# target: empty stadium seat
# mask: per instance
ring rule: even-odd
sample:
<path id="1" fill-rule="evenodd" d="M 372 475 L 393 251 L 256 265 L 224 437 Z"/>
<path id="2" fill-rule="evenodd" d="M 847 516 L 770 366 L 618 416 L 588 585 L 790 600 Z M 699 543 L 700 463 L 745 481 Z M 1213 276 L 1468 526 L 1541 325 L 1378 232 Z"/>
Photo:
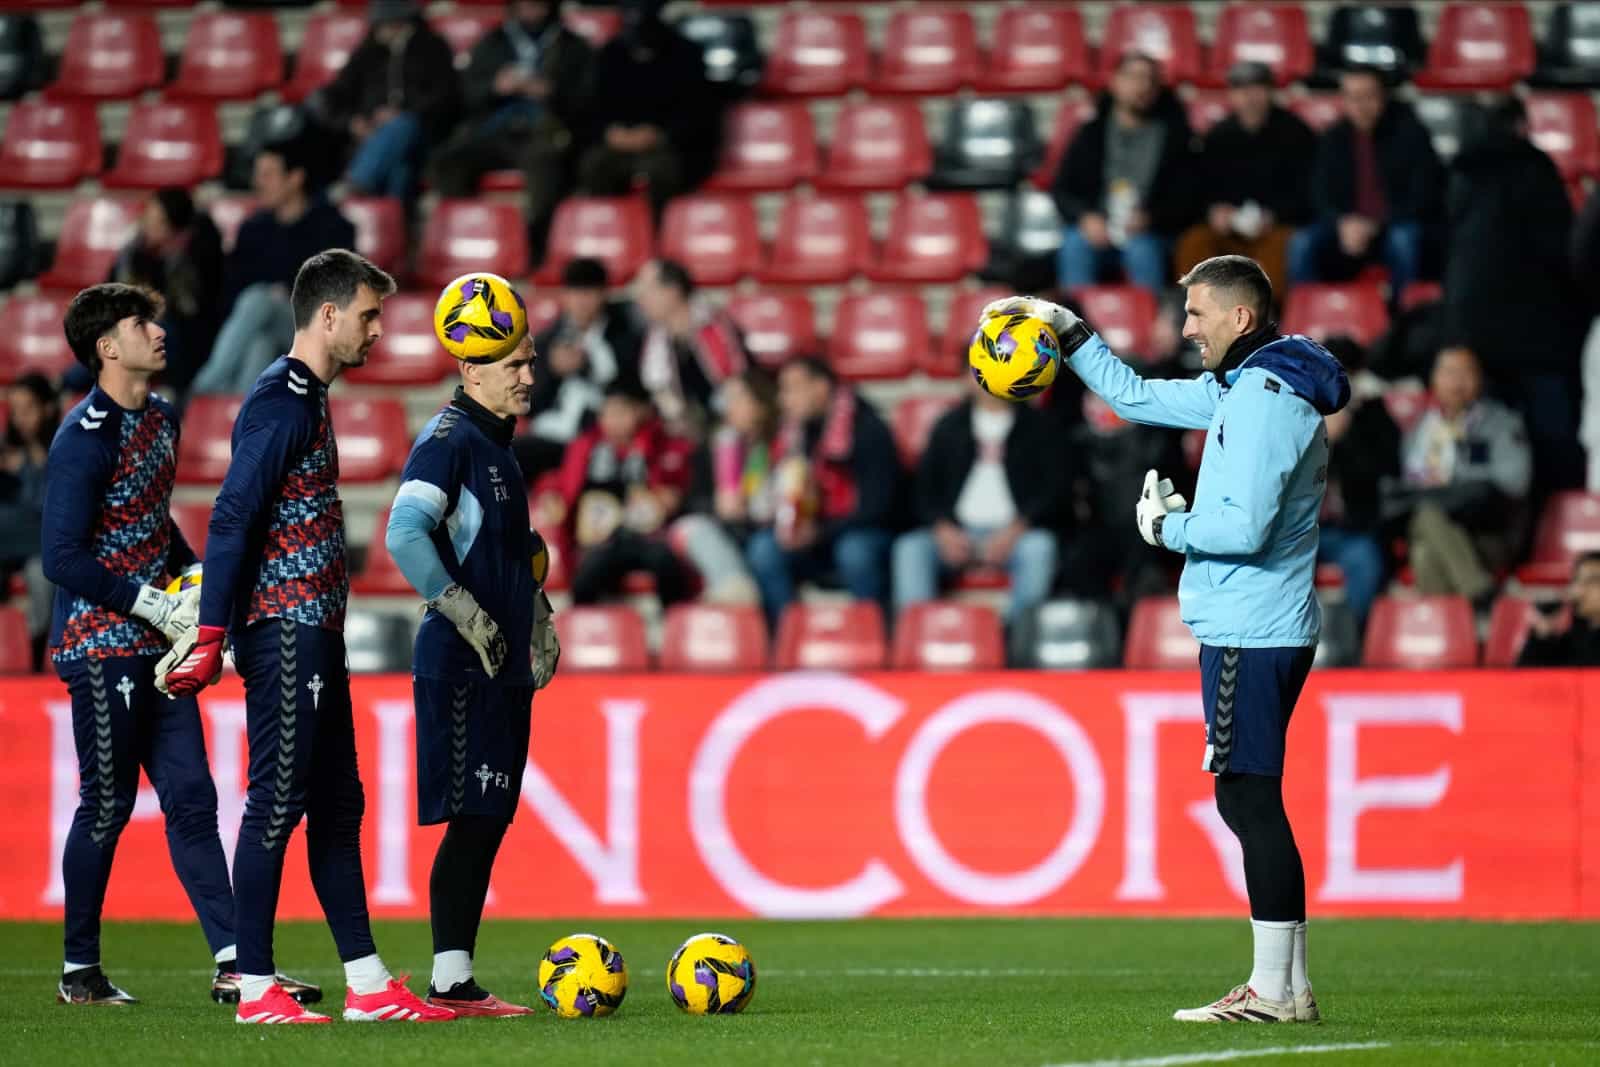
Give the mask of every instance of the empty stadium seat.
<path id="1" fill-rule="evenodd" d="M 1099 57 L 1101 81 L 1108 80 L 1125 54 L 1135 51 L 1148 56 L 1160 63 L 1167 83 L 1197 82 L 1203 74 L 1202 56 L 1192 10 L 1187 4 L 1147 3 L 1119 3 L 1110 12 L 1102 34 Z"/>
<path id="2" fill-rule="evenodd" d="M 242 138 L 230 145 L 231 151 L 226 152 L 224 182 L 228 188 L 241 191 L 252 191 L 254 186 L 254 163 L 256 158 L 267 145 L 285 142 L 299 137 L 307 131 L 309 118 L 307 110 L 294 104 L 280 103 L 259 106 L 252 113 Z"/>
<path id="3" fill-rule="evenodd" d="M 1226 92 L 1222 90 L 1195 90 L 1184 99 L 1185 108 L 1190 126 L 1196 136 L 1204 136 L 1212 126 L 1228 116 L 1230 110 Z"/>
<path id="4" fill-rule="evenodd" d="M 1447 3 L 1441 10 L 1424 69 L 1417 74 L 1416 83 L 1421 87 L 1439 89 L 1508 89 L 1534 72 L 1536 56 L 1528 10 L 1522 3 L 1491 3 L 1479 1 L 1470 3 Z"/>
<path id="5" fill-rule="evenodd" d="M 176 476 L 180 484 L 220 484 L 227 471 L 231 455 L 231 433 L 244 398 L 235 396 L 202 396 L 194 396 L 185 410 L 182 435 L 180 439 Z"/>
<path id="6" fill-rule="evenodd" d="M 526 227 L 518 206 L 507 202 L 460 198 L 444 198 L 437 203 L 424 228 L 416 273 L 422 287 L 438 288 L 470 270 L 486 270 L 508 277 L 518 277 L 526 272 L 528 256 Z"/>
<path id="7" fill-rule="evenodd" d="M 1566 179 L 1600 174 L 1600 124 L 1593 101 L 1587 93 L 1538 93 L 1529 95 L 1525 102 L 1529 126 L 1529 139 L 1549 156 Z"/>
<path id="8" fill-rule="evenodd" d="M 1239 62 L 1258 62 L 1271 68 L 1280 87 L 1303 79 L 1313 71 L 1315 57 L 1303 5 L 1288 3 L 1231 2 L 1222 9 L 1216 25 L 1207 82 L 1213 85 L 1223 85 L 1228 68 Z"/>
<path id="9" fill-rule="evenodd" d="M 1159 670 L 1198 669 L 1200 647 L 1181 619 L 1178 599 L 1174 596 L 1151 596 L 1142 598 L 1135 604 L 1128 629 L 1124 654 L 1124 666 L 1130 669 Z"/>
<path id="10" fill-rule="evenodd" d="M 1348 336 L 1364 345 L 1371 345 L 1388 327 L 1388 315 L 1383 299 L 1376 286 L 1368 283 L 1355 282 L 1334 284 L 1303 284 L 1291 289 L 1286 304 L 1283 327 L 1287 332 L 1306 335 L 1320 340 L 1337 335 Z"/>
<path id="11" fill-rule="evenodd" d="M 1422 63 L 1425 52 L 1418 12 L 1408 4 L 1380 5 L 1379 4 L 1337 5 L 1331 12 L 1319 54 L 1320 81 L 1333 82 L 1337 71 L 1355 66 L 1371 66 L 1387 72 L 1393 80 L 1403 78 Z"/>
<path id="12" fill-rule="evenodd" d="M 377 512 L 374 528 L 368 536 L 365 558 L 362 570 L 351 578 L 351 592 L 364 595 L 382 596 L 415 595 L 415 591 L 400 570 L 386 546 L 386 531 L 391 509 L 387 504 Z"/>
<path id="13" fill-rule="evenodd" d="M 1057 111 L 1048 145 L 1043 159 L 1031 178 L 1033 185 L 1042 192 L 1051 189 L 1062 159 L 1080 127 L 1095 116 L 1095 103 L 1090 99 L 1078 98 L 1063 101 Z"/>
<path id="14" fill-rule="evenodd" d="M 162 101 L 134 104 L 113 169 L 102 178 L 108 188 L 156 189 L 173 186 L 188 187 L 222 175 L 224 152 L 216 110 L 212 105 L 195 101 Z"/>
<path id="15" fill-rule="evenodd" d="M 953 282 L 983 266 L 989 254 L 978 203 L 970 193 L 902 195 L 894 205 L 887 234 L 875 263 L 868 268 L 868 276 L 876 281 L 895 283 Z"/>
<path id="16" fill-rule="evenodd" d="M 781 670 L 834 670 L 847 671 L 874 670 L 884 667 L 887 649 L 883 616 L 877 604 L 857 601 L 846 604 L 813 604 L 797 602 L 789 605 L 781 618 L 776 647 L 776 667 Z"/>
<path id="17" fill-rule="evenodd" d="M 760 671 L 766 668 L 768 656 L 768 638 L 764 619 L 757 607 L 699 603 L 673 605 L 665 614 L 660 657 L 661 669 L 671 671 L 704 672 Z"/>
<path id="18" fill-rule="evenodd" d="M 38 281 L 42 289 L 76 290 L 105 281 L 118 252 L 133 232 L 142 205 L 139 200 L 114 197 L 77 198 L 68 207 L 57 243 L 54 264 Z"/>
<path id="19" fill-rule="evenodd" d="M 653 226 L 648 204 L 640 197 L 591 197 L 573 196 L 563 201 L 556 211 L 550 232 L 546 260 L 534 279 L 540 284 L 551 285 L 559 283 L 560 272 L 570 260 L 582 257 L 598 259 L 605 264 L 611 285 L 626 283 L 653 254 Z"/>
<path id="20" fill-rule="evenodd" d="M 356 251 L 384 270 L 393 273 L 403 266 L 407 247 L 405 206 L 398 198 L 350 195 L 339 202 L 339 211 L 356 227 Z"/>
<path id="21" fill-rule="evenodd" d="M 1020 100 L 972 99 L 957 102 L 949 112 L 943 137 L 935 156 L 934 172 L 928 183 L 931 188 L 956 189 L 1010 189 L 1036 168 L 1043 157 L 1043 146 L 1038 137 L 1031 108 Z"/>
<path id="22" fill-rule="evenodd" d="M 400 293 L 385 299 L 382 310 L 383 336 L 370 353 L 365 365 L 348 370 L 344 376 L 351 384 L 394 386 L 435 384 L 448 378 L 457 367 L 456 361 L 437 343 L 433 328 L 433 313 L 436 297 L 430 294 Z"/>
<path id="23" fill-rule="evenodd" d="M 621 12 L 615 8 L 595 7 L 577 7 L 569 5 L 562 9 L 562 22 L 566 27 L 585 39 L 596 49 L 608 41 L 620 31 L 622 23 Z"/>
<path id="24" fill-rule="evenodd" d="M 847 103 L 837 117 L 825 164 L 815 183 L 819 188 L 833 190 L 896 190 L 925 177 L 932 168 L 933 159 L 920 108 L 912 101 L 871 100 Z"/>
<path id="25" fill-rule="evenodd" d="M 732 92 L 745 92 L 760 84 L 764 65 L 757 38 L 754 21 L 746 14 L 699 12 L 690 14 L 676 22 L 678 33 L 701 47 L 706 78 L 714 85 Z M 594 9 L 568 7 L 563 17 L 581 11 L 591 15 L 602 13 Z"/>
<path id="26" fill-rule="evenodd" d="M 355 608 L 347 613 L 343 629 L 348 669 L 354 674 L 408 673 L 412 666 L 412 653 L 415 636 L 415 625 L 408 617 L 391 613 L 376 612 Z"/>
<path id="27" fill-rule="evenodd" d="M 71 188 L 81 180 L 99 174 L 102 166 L 102 149 L 98 120 L 92 102 L 72 100 L 53 101 L 37 97 L 15 104 L 8 116 L 0 149 L 0 185 L 17 188 Z"/>
<path id="28" fill-rule="evenodd" d="M 226 100 L 250 99 L 262 92 L 277 88 L 283 81 L 284 59 L 279 41 L 277 22 L 273 14 L 224 11 L 205 11 L 192 16 L 175 80 L 167 90 L 168 96 Z"/>
<path id="29" fill-rule="evenodd" d="M 68 299 L 68 294 L 52 295 L 39 294 L 28 296 L 13 294 L 1 307 L 6 327 L 0 334 L 0 382 L 8 383 L 21 375 L 32 372 L 42 373 L 53 381 L 75 362 L 62 329 L 62 320 Z"/>
<path id="30" fill-rule="evenodd" d="M 1008 283 L 1015 291 L 1036 291 L 1055 286 L 1058 254 L 1063 238 L 1063 226 L 1052 195 L 1033 188 L 1017 190 L 1006 207 L 1003 223 L 991 241 L 989 261 L 979 273 L 983 280 Z"/>
<path id="31" fill-rule="evenodd" d="M 1027 6 L 1003 7 L 997 15 L 991 31 L 991 43 L 977 73 L 975 87 L 982 93 L 1040 93 L 1057 91 L 1074 82 L 1082 83 L 1089 79 L 1092 66 L 1079 12 L 1070 6 Z"/>
<path id="32" fill-rule="evenodd" d="M 754 204 L 744 196 L 710 193 L 678 197 L 669 202 L 663 216 L 660 238 L 660 255 L 679 262 L 687 268 L 697 284 L 712 286 L 729 285 L 759 269 L 762 253 Z"/>
<path id="33" fill-rule="evenodd" d="M 865 27 L 860 17 L 853 13 L 838 13 L 813 9 L 786 9 L 778 20 L 762 86 L 768 94 L 784 96 L 838 96 L 863 85 L 868 77 L 869 56 Z"/>
<path id="34" fill-rule="evenodd" d="M 1415 670 L 1471 668 L 1477 664 L 1478 650 L 1474 618 L 1470 603 L 1461 596 L 1430 596 L 1411 598 L 1381 596 L 1375 601 L 1367 626 L 1362 662 L 1366 667 Z"/>
<path id="35" fill-rule="evenodd" d="M 198 501 L 173 501 L 169 506 L 169 513 L 187 543 L 197 556 L 204 558 L 212 506 L 210 502 Z"/>
<path id="36" fill-rule="evenodd" d="M 573 606 L 557 612 L 554 617 L 562 650 L 561 669 L 565 672 L 615 672 L 648 670 L 649 663 L 644 622 L 632 608 L 613 606 Z"/>
<path id="37" fill-rule="evenodd" d="M 918 392 L 901 398 L 892 411 L 891 427 L 903 465 L 909 470 L 914 468 L 924 449 L 933 427 L 942 416 L 960 401 L 959 396 L 945 392 L 937 393 Z"/>
<path id="38" fill-rule="evenodd" d="M 904 291 L 879 291 L 847 294 L 837 306 L 829 348 L 831 364 L 840 376 L 853 380 L 892 379 L 907 376 L 918 361 L 918 357 L 929 345 L 925 306 L 919 293 Z"/>
<path id="39" fill-rule="evenodd" d="M 1410 431 L 1422 417 L 1431 402 L 1431 397 L 1427 390 L 1419 388 L 1390 387 L 1383 395 L 1383 403 L 1390 416 L 1403 434 Z"/>
<path id="40" fill-rule="evenodd" d="M 312 13 L 306 24 L 301 44 L 296 56 L 293 75 L 281 91 L 282 98 L 291 102 L 299 102 L 334 78 L 366 35 L 368 24 L 363 14 L 341 11 Z"/>
<path id="41" fill-rule="evenodd" d="M 1315 132 L 1321 132 L 1344 117 L 1343 106 L 1338 95 L 1333 93 L 1314 93 L 1292 96 L 1286 102 L 1287 108 L 1299 117 Z"/>
<path id="42" fill-rule="evenodd" d="M 1440 301 L 1443 295 L 1443 284 L 1437 281 L 1417 280 L 1407 284 L 1400 298 L 1400 309 L 1408 311 L 1423 305 Z"/>
<path id="43" fill-rule="evenodd" d="M 504 16 L 501 11 L 458 7 L 447 12 L 431 16 L 428 20 L 432 28 L 450 45 L 457 68 L 465 68 L 472 47 L 484 36 L 504 21 Z"/>
<path id="44" fill-rule="evenodd" d="M 158 26 L 149 14 L 99 10 L 80 13 L 73 20 L 62 53 L 57 77 L 47 90 L 52 97 L 77 97 L 93 99 L 126 99 L 160 86 L 165 79 L 165 62 Z"/>
<path id="45" fill-rule="evenodd" d="M 9 675 L 26 674 L 32 671 L 32 645 L 26 616 L 19 608 L 8 605 L 0 605 L 0 674 Z"/>
<path id="46" fill-rule="evenodd" d="M 31 203 L 27 201 L 0 200 L 0 290 L 8 289 L 31 276 L 37 268 L 36 263 L 39 253 L 39 240 L 36 215 Z"/>
<path id="47" fill-rule="evenodd" d="M 995 670 L 1005 667 L 1004 637 L 998 613 L 987 605 L 958 601 L 934 601 L 912 604 L 900 611 L 896 619 L 892 667 L 902 670 Z"/>
<path id="48" fill-rule="evenodd" d="M 958 377 L 968 372 L 967 353 L 979 321 L 983 307 L 992 301 L 1015 295 L 1011 289 L 995 286 L 988 286 L 974 289 L 962 288 L 953 291 L 946 313 L 946 324 L 940 344 L 929 352 L 921 368 L 928 375 L 938 377 Z"/>
<path id="49" fill-rule="evenodd" d="M 769 368 L 776 368 L 795 355 L 812 354 L 819 350 L 813 308 L 808 296 L 803 293 L 760 292 L 733 295 L 726 308 L 739 327 L 746 349 L 757 363 Z"/>
<path id="50" fill-rule="evenodd" d="M 792 102 L 748 101 L 736 106 L 729 112 L 719 164 L 705 187 L 710 190 L 781 191 L 814 178 L 818 170 L 818 148 L 811 114 L 806 105 Z"/>
<path id="51" fill-rule="evenodd" d="M 34 16 L 20 13 L 0 13 L 0 100 L 15 100 L 41 86 L 47 76 L 48 65 L 38 21 Z"/>
<path id="52" fill-rule="evenodd" d="M 1491 668 L 1505 668 L 1514 667 L 1530 632 L 1532 622 L 1540 611 L 1533 601 L 1516 596 L 1501 596 L 1495 601 L 1491 614 L 1488 634 L 1483 653 L 1483 666 Z M 1559 616 L 1564 619 L 1569 617 L 1569 611 L 1564 607 Z"/>
<path id="53" fill-rule="evenodd" d="M 352 483 L 377 482 L 399 472 L 410 450 L 412 438 L 408 431 L 404 404 L 397 398 L 377 398 L 357 397 L 336 393 L 329 398 L 329 413 L 333 423 L 338 449 L 341 481 Z"/>
<path id="54" fill-rule="evenodd" d="M 1543 45 L 1539 52 L 1539 62 L 1532 80 L 1537 84 L 1578 88 L 1600 87 L 1600 1 L 1586 0 L 1582 2 L 1558 4 L 1548 20 Z"/>
<path id="55" fill-rule="evenodd" d="M 1475 101 L 1464 95 L 1421 95 L 1412 102 L 1418 119 L 1427 129 L 1436 154 L 1447 164 L 1453 159 L 1472 132 L 1477 120 L 1478 107 Z"/>
<path id="56" fill-rule="evenodd" d="M 1150 356 L 1153 325 L 1158 313 L 1156 299 L 1150 291 L 1142 287 L 1129 284 L 1111 284 L 1081 287 L 1073 290 L 1071 294 L 1083 318 L 1095 329 L 1110 348 L 1120 356 L 1144 358 Z"/>
<path id="57" fill-rule="evenodd" d="M 1016 657 L 1020 665 L 1049 670 L 1078 670 L 1114 668 L 1120 665 L 1122 639 L 1116 613 L 1108 604 L 1090 600 L 1063 599 L 1045 602 L 1028 616 L 1018 620 L 1015 639 Z"/>
<path id="58" fill-rule="evenodd" d="M 977 77 L 978 58 L 975 34 L 970 14 L 959 8 L 917 4 L 912 7 L 891 9 L 884 31 L 885 47 L 878 51 L 876 72 L 870 84 L 871 91 L 884 94 L 948 94 L 973 83 Z"/>
<path id="59" fill-rule="evenodd" d="M 1545 504 L 1536 529 L 1529 562 L 1519 569 L 1518 577 L 1524 584 L 1564 585 L 1569 581 L 1573 562 L 1584 553 L 1600 550 L 1600 494 L 1567 491 L 1553 494 Z"/>
<path id="60" fill-rule="evenodd" d="M 759 279 L 767 283 L 802 285 L 839 284 L 866 270 L 871 257 L 871 244 L 866 207 L 858 196 L 825 194 L 818 196 L 791 196 L 784 202 L 766 266 L 758 272 Z"/>

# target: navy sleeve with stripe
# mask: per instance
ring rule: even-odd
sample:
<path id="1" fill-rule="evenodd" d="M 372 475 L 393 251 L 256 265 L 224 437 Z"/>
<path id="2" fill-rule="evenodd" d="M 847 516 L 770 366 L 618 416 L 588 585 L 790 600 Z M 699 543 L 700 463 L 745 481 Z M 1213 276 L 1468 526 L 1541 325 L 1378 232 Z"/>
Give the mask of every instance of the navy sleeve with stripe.
<path id="1" fill-rule="evenodd" d="M 117 465 L 115 426 L 88 432 L 75 421 L 66 424 L 52 443 L 48 455 L 42 521 L 43 568 L 47 580 L 92 603 L 126 615 L 130 612 L 140 589 L 140 582 L 111 572 L 95 555 L 92 546 L 93 530 L 109 480 Z"/>

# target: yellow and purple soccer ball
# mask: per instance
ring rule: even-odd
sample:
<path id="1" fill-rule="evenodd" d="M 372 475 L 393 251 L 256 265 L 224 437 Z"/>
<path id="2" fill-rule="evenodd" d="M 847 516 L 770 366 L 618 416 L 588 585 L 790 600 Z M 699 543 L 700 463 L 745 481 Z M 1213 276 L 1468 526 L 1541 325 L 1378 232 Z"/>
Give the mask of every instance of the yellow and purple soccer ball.
<path id="1" fill-rule="evenodd" d="M 442 289 L 434 314 L 434 328 L 438 340 L 450 355 L 465 362 L 486 363 L 505 358 L 521 344 L 528 331 L 526 307 L 522 298 L 505 278 L 488 272 L 473 272 L 455 279 Z"/>
<path id="2" fill-rule="evenodd" d="M 708 932 L 695 935 L 686 940 L 671 957 L 666 973 L 668 990 L 675 1004 L 685 1012 L 698 1015 L 731 1014 L 743 1011 L 753 998 L 756 982 L 755 966 L 747 949 L 735 939 L 722 934 Z"/>
<path id="3" fill-rule="evenodd" d="M 562 1018 L 591 1018 L 609 1015 L 619 1007 L 627 993 L 628 981 L 626 963 L 618 950 L 604 938 L 592 934 L 578 933 L 563 938 L 552 944 L 539 963 L 537 979 L 540 997 L 549 1009 Z"/>
<path id="4" fill-rule="evenodd" d="M 973 336 L 968 352 L 969 366 L 979 386 L 995 397 L 1013 401 L 1026 400 L 1046 390 L 1055 382 L 1061 361 L 1058 338 L 1044 320 L 1021 313 L 989 315 L 981 321 Z"/>
<path id="5" fill-rule="evenodd" d="M 199 587 L 202 583 L 202 569 L 197 567 L 172 579 L 170 583 L 165 587 L 165 592 L 170 595 L 177 595 L 191 588 Z"/>

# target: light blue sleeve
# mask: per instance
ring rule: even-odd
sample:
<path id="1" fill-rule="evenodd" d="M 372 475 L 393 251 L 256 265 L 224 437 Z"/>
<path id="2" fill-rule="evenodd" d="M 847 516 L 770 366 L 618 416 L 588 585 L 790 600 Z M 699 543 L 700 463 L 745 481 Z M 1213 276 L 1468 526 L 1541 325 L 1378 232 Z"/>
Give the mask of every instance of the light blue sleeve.
<path id="1" fill-rule="evenodd" d="M 443 520 L 449 501 L 443 489 L 429 482 L 413 479 L 402 483 L 390 512 L 385 537 L 385 545 L 405 578 L 426 601 L 440 596 L 452 581 L 430 536 Z"/>
<path id="2" fill-rule="evenodd" d="M 1269 388 L 1266 374 L 1245 372 L 1229 391 L 1223 425 L 1225 445 L 1219 479 L 1223 487 L 1218 505 L 1194 512 L 1167 515 L 1162 528 L 1162 542 L 1173 551 L 1223 556 L 1249 556 L 1262 550 L 1286 489 L 1323 419 L 1310 405 L 1286 389 Z"/>
<path id="3" fill-rule="evenodd" d="M 1211 375 L 1185 380 L 1146 380 L 1113 353 L 1098 334 L 1094 334 L 1068 359 L 1068 364 L 1090 389 L 1109 405 L 1117 415 L 1127 421 L 1147 425 L 1186 429 L 1203 429 L 1209 427 L 1221 390 Z"/>

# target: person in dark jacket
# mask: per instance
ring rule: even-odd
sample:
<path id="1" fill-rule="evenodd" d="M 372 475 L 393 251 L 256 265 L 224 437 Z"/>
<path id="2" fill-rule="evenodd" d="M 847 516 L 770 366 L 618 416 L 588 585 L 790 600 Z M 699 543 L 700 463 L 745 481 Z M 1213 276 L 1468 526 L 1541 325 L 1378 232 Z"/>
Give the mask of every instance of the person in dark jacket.
<path id="1" fill-rule="evenodd" d="M 1575 560 L 1570 586 L 1564 599 L 1541 605 L 1531 621 L 1528 636 L 1517 660 L 1518 667 L 1600 667 L 1600 552 L 1592 551 L 1583 554 Z M 1563 627 L 1560 608 L 1570 606 L 1570 622 Z"/>
<path id="2" fill-rule="evenodd" d="M 423 161 L 430 147 L 447 137 L 460 113 L 460 88 L 450 45 L 423 18 L 420 4 L 403 0 L 374 0 L 367 6 L 371 29 L 333 81 L 318 93 L 319 111 L 336 129 L 347 130 L 355 147 L 345 177 L 353 190 L 364 194 L 390 196 L 410 201 L 416 196 Z"/>
<path id="3" fill-rule="evenodd" d="M 595 53 L 586 40 L 561 23 L 562 0 L 510 0 L 505 22 L 474 44 L 461 79 L 466 123 L 432 155 L 428 167 L 430 184 L 443 196 L 462 197 L 475 195 L 480 179 L 491 170 L 517 169 L 523 173 L 526 192 L 530 245 L 534 263 L 541 262 L 555 206 L 572 186 L 574 151 L 586 131 L 595 91 Z"/>
<path id="4" fill-rule="evenodd" d="M 1342 73 L 1339 87 L 1346 116 L 1321 135 L 1312 176 L 1312 206 L 1316 221 L 1295 234 L 1288 253 L 1291 283 L 1345 280 L 1352 277 L 1368 262 L 1380 262 L 1389 270 L 1391 290 L 1396 300 L 1410 282 L 1420 277 L 1437 234 L 1444 176 L 1428 133 L 1408 104 L 1390 99 L 1382 73 L 1369 68 L 1355 68 Z"/>
<path id="5" fill-rule="evenodd" d="M 1058 283 L 1065 287 L 1091 285 L 1120 265 L 1133 282 L 1158 293 L 1168 280 L 1168 260 L 1172 242 L 1192 220 L 1191 132 L 1184 108 L 1169 88 L 1162 86 L 1160 66 L 1147 55 L 1124 54 L 1094 117 L 1075 134 L 1055 177 L 1052 194 L 1065 226 L 1058 262 Z"/>
<path id="6" fill-rule="evenodd" d="M 1230 114 L 1207 131 L 1202 147 L 1196 183 L 1209 200 L 1204 220 L 1185 230 L 1174 253 L 1180 271 L 1219 254 L 1247 255 L 1261 264 L 1277 293 L 1287 292 L 1287 245 L 1294 228 L 1310 220 L 1310 170 L 1316 147 L 1315 135 L 1297 116 L 1273 103 L 1274 74 L 1265 64 L 1246 61 L 1231 67 L 1227 77 Z"/>
<path id="7" fill-rule="evenodd" d="M 1007 622 L 1024 617 L 1048 596 L 1055 578 L 1059 544 L 1054 529 L 1067 486 L 1067 463 L 1040 459 L 1065 455 L 1065 441 L 1057 421 L 1039 410 L 992 396 L 973 383 L 971 398 L 944 415 L 934 425 L 915 473 L 916 514 L 921 526 L 898 537 L 893 546 L 893 600 L 897 614 L 910 604 L 936 598 L 941 578 L 980 564 L 1007 569 L 1010 576 L 1010 594 L 1005 615 Z"/>

